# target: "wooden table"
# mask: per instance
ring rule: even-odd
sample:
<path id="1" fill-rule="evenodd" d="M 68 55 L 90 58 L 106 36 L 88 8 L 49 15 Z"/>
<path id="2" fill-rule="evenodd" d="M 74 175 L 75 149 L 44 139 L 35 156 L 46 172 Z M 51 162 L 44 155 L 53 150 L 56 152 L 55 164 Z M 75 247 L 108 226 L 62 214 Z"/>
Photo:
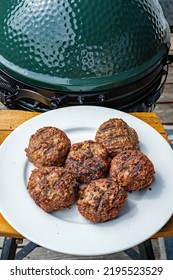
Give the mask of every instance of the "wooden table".
<path id="1" fill-rule="evenodd" d="M 30 112 L 18 110 L 0 110 L 0 143 L 2 143 L 5 138 L 17 127 L 24 122 L 33 117 L 39 114 L 40 113 L 34 112 Z M 164 129 L 160 121 L 156 115 L 157 114 L 151 113 L 132 113 L 132 116 L 133 115 L 144 121 L 150 125 L 155 129 L 167 140 L 167 137 Z M 0 215 L 0 236 L 15 238 L 23 238 L 16 230 L 11 227 L 1 214 Z M 151 238 L 166 237 L 173 236 L 173 215 L 172 217 L 168 222 L 158 233 L 153 236 Z"/>

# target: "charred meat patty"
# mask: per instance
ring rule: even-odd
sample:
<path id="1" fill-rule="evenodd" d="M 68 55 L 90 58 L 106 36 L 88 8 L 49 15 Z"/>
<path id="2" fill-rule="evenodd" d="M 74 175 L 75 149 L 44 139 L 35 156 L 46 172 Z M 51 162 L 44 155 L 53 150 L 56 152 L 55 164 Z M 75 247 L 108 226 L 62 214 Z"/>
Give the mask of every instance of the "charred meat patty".
<path id="1" fill-rule="evenodd" d="M 71 171 L 74 175 L 77 180 L 81 183 L 88 183 L 92 180 L 104 177 L 110 165 L 110 160 L 107 152 L 105 148 L 101 145 L 91 140 L 80 142 L 72 145 L 67 157 L 65 165 L 67 169 Z"/>
<path id="2" fill-rule="evenodd" d="M 27 157 L 28 157 L 29 161 L 33 163 L 36 167 L 53 166 L 62 166 L 64 163 L 68 152 L 71 146 L 71 141 L 63 131 L 55 127 L 44 127 L 39 129 L 31 136 L 29 141 L 28 148 L 25 149 Z"/>
<path id="3" fill-rule="evenodd" d="M 116 155 L 120 152 L 126 149 L 126 150 L 131 149 L 138 149 L 138 143 L 139 145 L 138 136 L 135 130 L 131 127 L 124 121 L 121 119 L 116 118 L 112 118 L 102 124 L 98 129 L 96 133 L 95 140 L 97 142 L 103 145 L 107 150 L 110 157 L 114 157 Z"/>
<path id="4" fill-rule="evenodd" d="M 138 150 L 127 150 L 120 153 L 112 159 L 110 167 L 110 176 L 115 179 L 119 181 L 122 187 L 127 191 L 133 191 L 137 190 L 142 189 L 150 185 L 153 181 L 155 172 L 153 163 L 151 161 L 145 154 Z"/>
<path id="5" fill-rule="evenodd" d="M 92 222 L 103 222 L 116 217 L 118 214 L 120 209 L 125 203 L 127 198 L 127 194 L 125 190 L 119 185 L 119 183 L 109 178 L 104 178 L 102 179 L 94 180 L 89 183 L 86 187 L 82 188 L 79 193 L 79 198 L 77 204 L 78 210 L 83 217 Z"/>
<path id="6" fill-rule="evenodd" d="M 70 207 L 77 200 L 78 196 L 78 188 L 79 184 L 71 173 L 62 167 L 44 167 L 42 168 L 34 169 L 31 174 L 29 180 L 27 187 L 28 191 L 33 199 L 44 211 L 49 212 L 60 210 Z"/>

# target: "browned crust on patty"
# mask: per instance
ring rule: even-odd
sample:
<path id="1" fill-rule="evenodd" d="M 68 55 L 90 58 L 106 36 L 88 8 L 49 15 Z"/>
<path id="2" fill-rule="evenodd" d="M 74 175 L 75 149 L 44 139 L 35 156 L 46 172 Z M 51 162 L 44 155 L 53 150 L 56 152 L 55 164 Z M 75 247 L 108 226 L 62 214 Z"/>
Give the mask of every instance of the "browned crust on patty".
<path id="1" fill-rule="evenodd" d="M 72 145 L 67 157 L 65 164 L 66 168 L 72 172 L 77 180 L 81 183 L 88 183 L 92 180 L 100 178 L 103 178 L 108 170 L 110 162 L 110 160 L 107 152 L 105 148 L 101 145 L 91 140 L 80 142 Z"/>
<path id="2" fill-rule="evenodd" d="M 89 185 L 81 189 L 79 194 L 79 198 L 77 202 L 78 209 L 81 215 L 91 222 L 103 222 L 116 217 L 118 215 L 119 211 L 126 201 L 127 197 L 126 191 L 115 181 L 109 178 L 104 178 L 97 180 L 91 181 Z"/>
<path id="3" fill-rule="evenodd" d="M 28 148 L 25 149 L 26 153 L 27 158 L 28 157 L 29 161 L 33 163 L 36 167 L 53 166 L 62 166 L 64 163 L 68 152 L 71 146 L 71 141 L 63 131 L 55 127 L 45 127 L 38 129 L 30 138 Z"/>
<path id="4" fill-rule="evenodd" d="M 96 133 L 95 140 L 97 142 L 101 144 L 107 149 L 108 153 L 111 157 L 113 157 L 123 150 L 134 149 L 138 149 L 138 143 L 139 145 L 138 136 L 135 130 L 131 127 L 124 121 L 121 119 L 116 118 L 112 118 L 102 124 L 98 129 Z"/>
<path id="5" fill-rule="evenodd" d="M 120 153 L 112 159 L 112 161 L 110 167 L 110 176 L 115 179 L 118 180 L 123 188 L 128 191 L 133 191 L 137 190 L 142 189 L 150 185 L 153 181 L 155 172 L 153 163 L 151 161 L 145 154 L 138 150 L 128 150 Z"/>
<path id="6" fill-rule="evenodd" d="M 71 173 L 62 167 L 45 167 L 43 168 L 34 169 L 31 174 L 29 180 L 27 187 L 28 191 L 33 199 L 44 211 L 49 212 L 60 210 L 70 207 L 77 199 L 78 195 L 78 188 L 79 184 Z"/>

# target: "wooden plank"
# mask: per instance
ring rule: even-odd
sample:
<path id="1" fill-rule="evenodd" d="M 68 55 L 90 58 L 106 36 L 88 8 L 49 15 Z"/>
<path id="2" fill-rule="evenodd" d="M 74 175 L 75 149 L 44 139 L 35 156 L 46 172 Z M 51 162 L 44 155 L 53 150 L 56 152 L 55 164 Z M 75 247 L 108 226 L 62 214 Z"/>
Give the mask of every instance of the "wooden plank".
<path id="1" fill-rule="evenodd" d="M 21 124 L 26 121 L 33 117 L 37 116 L 40 113 L 35 112 L 31 112 L 20 110 L 0 110 L 0 119 L 1 121 L 0 126 L 0 130 L 8 131 L 12 131 L 13 130 Z"/>
<path id="2" fill-rule="evenodd" d="M 151 238 L 167 237 L 173 236 L 173 215 L 170 219 L 162 229 Z"/>
<path id="3" fill-rule="evenodd" d="M 26 121 L 33 117 L 37 116 L 40 113 L 34 112 L 30 112 L 18 110 L 0 110 L 0 145 L 6 137 L 16 128 L 21 124 Z"/>
<path id="4" fill-rule="evenodd" d="M 5 131 L 1 131 L 0 129 L 0 144 L 2 144 L 2 143 L 7 136 L 12 132 L 11 130 Z"/>
<path id="5" fill-rule="evenodd" d="M 169 66 L 168 72 L 169 70 L 167 78 L 166 83 L 171 84 L 173 84 L 173 71 L 172 66 Z"/>
<path id="6" fill-rule="evenodd" d="M 40 114 L 37 112 L 29 112 L 18 110 L 0 110 L 0 121 L 1 119 L 0 126 L 0 137 L 1 143 L 6 136 L 10 134 L 11 130 L 12 131 L 18 126 L 29 119 L 38 115 Z M 163 127 L 158 117 L 153 113 L 147 113 L 144 112 L 140 113 L 131 113 L 135 116 L 146 122 L 159 132 L 165 139 L 166 137 L 165 132 Z"/>
<path id="7" fill-rule="evenodd" d="M 161 104 L 157 103 L 155 108 L 154 111 L 158 116 L 159 114 L 160 121 L 161 119 L 162 124 L 168 124 L 172 125 L 173 123 L 173 103 L 171 104 Z"/>
<path id="8" fill-rule="evenodd" d="M 161 101 L 163 100 L 161 99 L 165 99 L 169 100 L 173 102 L 173 84 L 169 83 L 166 83 L 163 93 L 158 101 L 158 102 Z"/>
<path id="9" fill-rule="evenodd" d="M 168 84 L 173 85 L 173 72 L 170 72 L 167 78 L 166 84 Z"/>
<path id="10" fill-rule="evenodd" d="M 173 34 L 171 34 L 171 41 L 170 54 L 173 55 Z"/>
<path id="11" fill-rule="evenodd" d="M 142 112 L 144 113 L 140 113 L 134 112 L 136 113 L 130 113 L 134 116 L 139 118 L 150 125 L 151 126 L 155 129 L 167 140 L 168 140 L 163 126 L 162 125 L 160 120 L 156 114 L 154 113 L 148 113 Z"/>
<path id="12" fill-rule="evenodd" d="M 166 81 L 165 86 L 163 93 L 156 103 L 156 107 L 155 107 L 154 111 L 159 117 L 162 123 L 162 124 L 166 124 L 171 125 L 173 124 L 173 64 L 169 66 L 169 71 L 168 76 Z M 173 34 L 172 36 L 172 44 L 173 42 Z M 172 50 L 173 48 L 173 43 L 172 45 Z"/>
<path id="13" fill-rule="evenodd" d="M 18 238 L 22 238 L 22 235 L 21 235 L 12 227 L 8 224 L 1 214 L 0 215 L 0 236 L 9 237 Z"/>

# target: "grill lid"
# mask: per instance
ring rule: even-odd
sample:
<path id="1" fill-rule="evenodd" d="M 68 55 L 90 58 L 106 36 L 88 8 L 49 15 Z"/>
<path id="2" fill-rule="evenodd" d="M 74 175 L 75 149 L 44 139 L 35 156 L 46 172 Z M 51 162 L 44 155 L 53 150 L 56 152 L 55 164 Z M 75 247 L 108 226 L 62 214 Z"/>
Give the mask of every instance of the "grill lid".
<path id="1" fill-rule="evenodd" d="M 164 17 L 160 4 L 157 0 L 131 0 L 127 1 L 119 0 L 114 1 L 110 0 L 105 1 L 103 0 L 61 0 L 57 1 L 37 0 L 32 1 L 28 0 L 1 0 L 0 19 L 0 36 L 1 40 L 0 49 L 0 66 L 6 73 L 23 82 L 39 87 L 61 91 L 92 91 L 110 89 L 137 79 L 146 72 L 154 65 L 160 62 L 167 54 L 170 42 L 170 33 L 168 24 Z"/>

